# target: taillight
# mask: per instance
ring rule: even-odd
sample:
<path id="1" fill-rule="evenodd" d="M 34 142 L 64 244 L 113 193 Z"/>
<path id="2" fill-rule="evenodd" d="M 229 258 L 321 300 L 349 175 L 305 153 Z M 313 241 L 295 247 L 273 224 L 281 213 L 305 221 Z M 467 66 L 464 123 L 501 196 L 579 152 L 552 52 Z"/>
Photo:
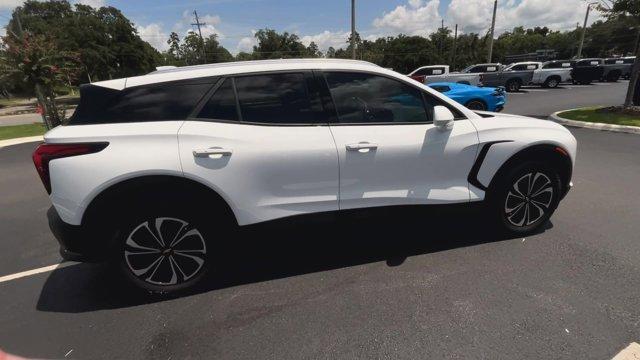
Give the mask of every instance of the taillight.
<path id="1" fill-rule="evenodd" d="M 33 161 L 37 171 L 43 183 L 47 193 L 51 194 L 51 186 L 49 170 L 49 162 L 52 160 L 67 157 L 90 154 L 98 152 L 107 147 L 108 142 L 97 142 L 95 143 L 79 143 L 57 144 L 51 144 L 43 143 L 36 148 L 32 156 Z"/>

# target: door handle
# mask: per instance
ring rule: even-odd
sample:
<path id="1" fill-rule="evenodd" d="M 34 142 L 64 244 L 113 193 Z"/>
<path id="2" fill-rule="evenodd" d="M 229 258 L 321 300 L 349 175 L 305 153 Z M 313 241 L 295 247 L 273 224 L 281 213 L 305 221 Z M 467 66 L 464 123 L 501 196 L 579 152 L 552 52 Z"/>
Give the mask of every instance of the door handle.
<path id="1" fill-rule="evenodd" d="M 347 143 L 346 148 L 348 151 L 375 150 L 377 149 L 378 145 L 373 143 L 365 142 L 361 142 L 359 143 L 352 144 L 348 144 Z"/>
<path id="2" fill-rule="evenodd" d="M 233 153 L 231 149 L 226 149 L 219 147 L 211 147 L 207 149 L 197 149 L 193 150 L 193 156 L 195 157 L 204 158 L 213 155 L 229 156 Z"/>

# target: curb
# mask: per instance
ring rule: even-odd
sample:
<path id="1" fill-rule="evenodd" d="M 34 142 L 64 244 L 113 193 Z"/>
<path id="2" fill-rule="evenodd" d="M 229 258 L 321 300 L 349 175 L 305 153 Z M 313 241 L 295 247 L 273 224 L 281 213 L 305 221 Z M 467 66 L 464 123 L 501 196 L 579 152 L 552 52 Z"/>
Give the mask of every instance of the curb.
<path id="1" fill-rule="evenodd" d="M 0 148 L 2 148 L 8 146 L 26 143 L 33 142 L 43 141 L 44 139 L 42 135 L 38 136 L 25 137 L 10 139 L 4 140 L 0 140 Z"/>
<path id="2" fill-rule="evenodd" d="M 621 125 L 610 124 L 600 123 L 595 123 L 572 120 L 566 119 L 558 116 L 559 113 L 567 111 L 575 110 L 577 109 L 569 109 L 556 112 L 550 115 L 549 119 L 560 124 L 572 127 L 585 128 L 604 131 L 610 131 L 614 132 L 635 134 L 640 135 L 640 127 Z"/>

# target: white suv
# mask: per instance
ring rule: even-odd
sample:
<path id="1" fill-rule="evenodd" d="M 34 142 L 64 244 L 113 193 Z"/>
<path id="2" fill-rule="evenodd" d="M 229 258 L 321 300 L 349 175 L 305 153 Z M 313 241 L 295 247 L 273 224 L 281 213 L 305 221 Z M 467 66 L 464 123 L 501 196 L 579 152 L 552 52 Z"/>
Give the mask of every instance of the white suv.
<path id="1" fill-rule="evenodd" d="M 69 124 L 49 131 L 32 157 L 53 204 L 48 217 L 64 258 L 84 261 L 115 260 L 130 280 L 148 291 L 170 292 L 190 287 L 204 277 L 215 256 L 213 249 L 220 232 L 242 226 L 295 215 L 394 205 L 423 205 L 484 202 L 493 222 L 514 233 L 528 233 L 546 222 L 570 187 L 577 140 L 565 128 L 553 122 L 517 116 L 472 111 L 404 75 L 362 61 L 310 59 L 228 63 L 160 70 L 144 76 L 99 82 L 82 86 L 80 103 Z"/>

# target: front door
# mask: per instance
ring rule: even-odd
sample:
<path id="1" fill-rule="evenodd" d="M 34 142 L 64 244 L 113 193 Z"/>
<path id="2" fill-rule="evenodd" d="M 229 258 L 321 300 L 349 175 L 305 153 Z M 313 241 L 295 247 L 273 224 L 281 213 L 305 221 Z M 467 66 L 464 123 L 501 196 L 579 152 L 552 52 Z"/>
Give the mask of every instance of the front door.
<path id="1" fill-rule="evenodd" d="M 323 73 L 338 115 L 338 123 L 331 125 L 331 130 L 337 146 L 340 166 L 340 209 L 394 205 L 468 202 L 470 197 L 467 178 L 475 158 L 478 144 L 477 133 L 472 123 L 466 119 L 457 120 L 451 130 L 441 130 L 432 124 L 432 106 L 444 104 L 424 90 L 394 78 L 369 73 L 336 71 Z"/>

